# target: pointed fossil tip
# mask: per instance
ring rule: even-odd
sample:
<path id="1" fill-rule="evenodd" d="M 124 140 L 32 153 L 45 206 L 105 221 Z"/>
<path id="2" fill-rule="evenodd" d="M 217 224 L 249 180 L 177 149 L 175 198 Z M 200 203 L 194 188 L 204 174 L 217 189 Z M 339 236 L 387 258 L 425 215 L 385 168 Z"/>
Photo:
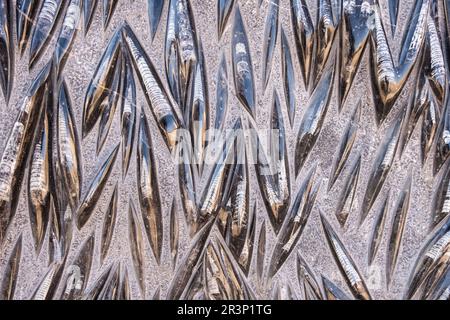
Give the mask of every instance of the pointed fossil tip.
<path id="1" fill-rule="evenodd" d="M 157 30 L 153 30 L 152 29 L 150 38 L 152 43 L 154 42 L 157 32 Z"/>
<path id="2" fill-rule="evenodd" d="M 235 19 L 237 18 L 242 20 L 241 11 L 240 13 L 240 8 L 239 4 L 236 4 L 235 7 Z M 236 24 L 236 21 L 235 22 Z"/>
<path id="3" fill-rule="evenodd" d="M 42 249 L 44 242 L 46 233 L 46 229 L 49 227 L 47 225 L 42 235 L 39 239 L 38 238 L 36 243 L 35 241 L 35 249 L 36 257 L 39 257 L 42 251 Z"/>
<path id="4" fill-rule="evenodd" d="M 322 225 L 327 226 L 328 228 L 329 223 L 326 218 L 325 214 L 322 209 L 322 208 L 319 207 L 318 212 L 319 210 L 319 215 Z"/>
<path id="5" fill-rule="evenodd" d="M 335 181 L 335 180 L 336 179 L 332 178 L 328 180 L 327 188 L 327 192 L 330 192 L 334 185 Z"/>
<path id="6" fill-rule="evenodd" d="M 433 177 L 434 177 L 439 173 L 441 166 L 438 162 L 437 158 L 437 154 L 433 162 Z"/>
<path id="7" fill-rule="evenodd" d="M 105 253 L 102 249 L 101 251 L 100 256 L 100 264 L 101 266 L 104 265 L 105 260 L 106 256 L 106 251 Z"/>
<path id="8" fill-rule="evenodd" d="M 22 245 L 23 233 L 21 232 L 17 239 L 16 245 L 22 246 L 20 245 Z"/>
<path id="9" fill-rule="evenodd" d="M 82 129 L 82 140 L 86 139 L 86 137 L 87 137 L 89 133 L 87 129 L 84 121 L 83 120 Z"/>
<path id="10" fill-rule="evenodd" d="M 200 159 L 201 162 L 199 163 L 197 173 L 198 173 L 198 177 L 202 177 L 203 175 L 204 162 L 203 159 Z"/>
<path id="11" fill-rule="evenodd" d="M 155 291 L 152 296 L 152 300 L 157 301 L 155 300 L 160 300 L 160 285 Z"/>
<path id="12" fill-rule="evenodd" d="M 233 127 L 234 130 L 237 130 L 242 128 L 242 125 L 243 121 L 241 117 L 238 117 L 235 121 Z"/>
<path id="13" fill-rule="evenodd" d="M 266 92 L 269 80 L 270 75 L 270 71 L 266 69 L 266 67 L 264 64 L 263 67 L 261 78 L 261 86 L 263 90 L 262 91 L 263 95 Z"/>
<path id="14" fill-rule="evenodd" d="M 158 253 L 155 253 L 154 255 L 157 265 L 160 266 L 161 264 L 161 255 L 158 251 Z"/>
<path id="15" fill-rule="evenodd" d="M 133 214 L 134 206 L 133 200 L 131 194 L 130 194 L 128 198 L 128 207 L 129 215 L 132 215 Z"/>
<path id="16" fill-rule="evenodd" d="M 30 50 L 30 53 L 28 66 L 29 70 L 32 70 L 34 67 L 38 59 L 37 59 L 38 57 L 37 52 L 33 52 L 31 48 Z"/>
<path id="17" fill-rule="evenodd" d="M 97 142 L 96 147 L 96 157 L 98 157 L 102 148 L 102 144 L 103 145 L 101 142 Z"/>
<path id="18" fill-rule="evenodd" d="M 85 223 L 82 221 L 81 220 L 80 216 L 79 215 L 76 220 L 76 225 L 78 230 L 80 231 L 84 227 Z"/>
<path id="19" fill-rule="evenodd" d="M 110 17 L 108 15 L 104 15 L 103 18 L 103 31 L 106 32 L 109 24 Z"/>
<path id="20" fill-rule="evenodd" d="M 95 239 L 95 231 L 92 231 L 89 235 L 86 241 L 86 243 L 91 242 L 89 245 L 92 245 L 92 243 Z"/>
<path id="21" fill-rule="evenodd" d="M 130 28 L 130 26 L 127 20 L 126 19 L 122 21 L 120 25 L 120 29 L 126 29 Z"/>
<path id="22" fill-rule="evenodd" d="M 359 121 L 361 118 L 362 100 L 360 98 L 359 100 L 354 108 L 352 115 L 352 121 L 354 121 L 359 122 Z"/>
<path id="23" fill-rule="evenodd" d="M 114 162 L 116 157 L 117 157 L 118 152 L 121 145 L 120 141 L 114 148 L 112 152 L 111 153 L 109 158 L 113 159 L 113 163 Z"/>
<path id="24" fill-rule="evenodd" d="M 268 269 L 263 277 L 262 284 L 264 288 L 268 288 L 272 285 L 273 281 L 273 277 L 275 276 L 277 269 L 276 271 L 275 265 L 271 263 Z"/>
<path id="25" fill-rule="evenodd" d="M 341 228 L 345 228 L 345 224 L 346 224 L 347 217 L 341 216 L 343 215 L 338 215 L 337 217 L 337 221 L 338 221 Z"/>
<path id="26" fill-rule="evenodd" d="M 365 209 L 364 203 L 363 206 L 360 212 L 358 222 L 358 229 L 361 228 L 361 227 L 365 220 L 367 216 L 367 209 Z"/>
<path id="27" fill-rule="evenodd" d="M 432 218 L 430 223 L 429 224 L 428 228 L 428 232 L 431 233 L 435 230 L 436 230 L 438 225 L 440 225 L 440 221 L 437 220 L 437 217 L 433 217 L 435 218 Z"/>
<path id="28" fill-rule="evenodd" d="M 392 38 L 395 38 L 396 29 L 396 25 L 395 24 L 391 24 L 391 28 Z"/>
<path id="29" fill-rule="evenodd" d="M 397 155 L 398 159 L 401 159 L 403 154 L 405 150 L 407 145 L 407 141 L 405 140 L 409 139 L 405 136 L 403 137 L 402 138 L 403 134 L 400 138 L 399 136 L 398 149 Z"/>
<path id="30" fill-rule="evenodd" d="M 403 300 L 411 300 L 413 299 L 416 292 L 416 290 L 415 290 L 411 287 L 411 283 L 408 283 L 408 287 L 406 291 L 403 296 Z"/>
<path id="31" fill-rule="evenodd" d="M 413 168 L 411 167 L 410 166 L 407 170 L 407 177 L 405 183 L 404 189 L 406 189 L 410 190 L 412 186 L 412 183 L 414 175 Z"/>
<path id="32" fill-rule="evenodd" d="M 425 149 L 424 152 L 421 153 L 421 169 L 423 170 L 425 166 L 428 156 L 428 153 Z"/>
<path id="33" fill-rule="evenodd" d="M 380 128 L 383 123 L 385 119 L 385 116 L 384 115 L 380 115 L 377 113 L 376 112 L 376 117 L 375 117 L 377 128 Z"/>
<path id="34" fill-rule="evenodd" d="M 218 24 L 217 33 L 217 39 L 219 43 L 223 35 L 223 31 L 221 29 L 220 23 Z"/>
<path id="35" fill-rule="evenodd" d="M 344 105 L 344 101 L 343 101 L 341 96 L 339 95 L 337 102 L 338 112 L 339 116 L 341 113 Z"/>
<path id="36" fill-rule="evenodd" d="M 177 199 L 175 195 L 172 199 L 171 207 L 171 211 L 174 212 L 176 212 L 177 208 Z"/>
<path id="37" fill-rule="evenodd" d="M 303 258 L 300 252 L 301 251 L 297 251 L 296 256 L 297 259 L 296 260 L 297 266 L 301 266 L 305 264 L 305 260 Z"/>
<path id="38" fill-rule="evenodd" d="M 295 169 L 294 171 L 295 175 L 295 179 L 297 179 L 299 175 L 301 167 L 300 169 L 300 167 L 296 161 L 295 165 Z"/>
<path id="39" fill-rule="evenodd" d="M 22 59 L 26 49 L 26 45 L 23 45 L 25 44 L 21 41 L 20 43 L 19 41 L 18 49 L 21 60 Z"/>
<path id="40" fill-rule="evenodd" d="M 11 94 L 11 90 L 7 89 L 6 94 L 4 91 L 4 97 L 6 106 L 8 106 L 10 101 Z"/>
<path id="41" fill-rule="evenodd" d="M 368 256 L 368 265 L 369 267 L 372 266 L 375 256 L 372 252 L 369 251 Z"/>
<path id="42" fill-rule="evenodd" d="M 391 273 L 392 271 L 388 269 L 392 269 L 391 268 L 387 268 L 386 273 L 386 288 L 389 292 L 391 285 L 392 280 Z"/>
<path id="43" fill-rule="evenodd" d="M 322 274 L 320 276 L 322 284 L 323 284 L 323 287 L 330 287 L 331 281 Z"/>

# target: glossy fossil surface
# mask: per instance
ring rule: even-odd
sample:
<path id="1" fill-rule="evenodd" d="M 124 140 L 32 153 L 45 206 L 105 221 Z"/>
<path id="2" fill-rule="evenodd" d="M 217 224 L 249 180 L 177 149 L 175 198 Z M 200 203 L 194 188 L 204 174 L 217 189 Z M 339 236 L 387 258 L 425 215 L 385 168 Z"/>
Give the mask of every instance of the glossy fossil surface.
<path id="1" fill-rule="evenodd" d="M 338 11 L 340 1 L 279 1 L 276 15 L 272 1 L 165 0 L 148 7 L 149 1 L 83 1 L 46 1 L 39 1 L 37 8 L 25 9 L 41 21 L 33 31 L 25 20 L 16 21 L 16 0 L 7 16 L 3 9 L 0 16 L 1 37 L 2 65 L 0 104 L 0 146 L 5 172 L 11 172 L 9 151 L 16 147 L 10 137 L 30 88 L 52 57 L 56 56 L 53 113 L 47 118 L 32 119 L 40 128 L 27 135 L 27 166 L 21 184 L 5 201 L 18 200 L 3 241 L 0 268 L 1 295 L 5 298 L 23 299 L 76 298 L 84 299 L 221 298 L 345 299 L 362 298 L 436 298 L 444 296 L 449 253 L 448 214 L 448 103 L 442 93 L 443 77 L 440 50 L 445 50 L 446 11 L 433 12 L 434 1 L 342 1 L 342 12 Z M 284 158 L 265 195 L 254 165 L 216 169 L 207 162 L 207 144 L 203 144 L 205 164 L 177 165 L 172 158 L 176 135 L 181 127 L 196 133 L 197 140 L 204 141 L 206 125 L 195 128 L 187 120 L 209 118 L 209 128 L 230 129 L 240 120 L 244 129 L 248 122 L 259 129 L 281 128 L 286 149 L 278 150 Z M 204 191 L 221 175 L 225 178 L 219 189 L 220 197 L 209 198 L 218 208 L 202 213 Z M 155 214 L 146 208 L 152 201 L 139 198 L 138 173 L 148 191 L 157 187 L 160 206 Z M 86 277 L 79 285 L 83 292 L 64 293 L 67 275 L 77 276 L 75 264 Z M 167 51 L 169 5 L 178 4 L 175 22 L 175 44 Z M 384 166 L 376 157 L 383 152 L 390 171 L 379 183 L 370 182 L 371 173 Z M 400 117 L 398 147 L 394 155 L 384 150 L 384 142 L 397 140 L 390 135 Z M 274 223 L 265 200 L 281 200 L 281 221 Z M 146 117 L 149 135 L 138 135 L 142 115 Z M 195 114 L 181 104 L 195 96 Z M 391 260 L 389 291 L 385 286 L 387 260 Z M 48 158 L 52 160 L 54 177 L 46 174 Z M 377 78 L 373 78 L 373 63 L 381 65 Z M 373 16 L 377 2 L 381 3 L 379 19 Z M 60 97 L 62 77 L 68 93 Z M 0 185 L 8 185 L 9 178 L 0 175 Z M 373 86 L 378 97 L 384 104 L 375 105 Z M 369 186 L 367 208 L 363 209 L 364 197 Z M 280 199 L 272 198 L 269 190 L 276 190 Z M 364 222 L 360 224 L 360 211 L 366 211 Z M 243 21 L 236 24 L 237 8 Z M 336 66 L 334 78 L 328 66 Z M 52 27 L 53 11 L 58 17 Z M 100 131 L 102 148 L 97 148 Z M 51 5 L 61 3 L 58 12 Z M 406 183 L 411 173 L 411 187 Z M 318 31 L 317 23 L 325 27 Z"/>

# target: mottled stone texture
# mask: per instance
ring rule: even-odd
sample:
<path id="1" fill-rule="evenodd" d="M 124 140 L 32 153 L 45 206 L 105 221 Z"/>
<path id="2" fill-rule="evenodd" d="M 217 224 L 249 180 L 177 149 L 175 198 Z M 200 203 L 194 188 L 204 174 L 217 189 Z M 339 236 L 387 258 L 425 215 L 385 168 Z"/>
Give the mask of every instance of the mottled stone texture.
<path id="1" fill-rule="evenodd" d="M 301 298 L 303 293 L 297 282 L 296 251 L 300 252 L 319 280 L 321 273 L 351 295 L 330 251 L 320 222 L 319 209 L 323 211 L 359 268 L 373 297 L 377 299 L 399 299 L 403 297 L 412 266 L 429 231 L 433 190 L 437 181 L 433 177 L 431 156 L 422 168 L 420 157 L 420 130 L 416 129 L 401 158 L 396 157 L 389 175 L 366 221 L 360 226 L 358 217 L 371 168 L 381 141 L 398 114 L 407 103 L 413 89 L 409 80 L 392 111 L 380 128 L 376 125 L 369 71 L 369 52 L 366 50 L 345 106 L 339 114 L 337 103 L 337 90 L 333 90 L 332 100 L 319 137 L 298 179 L 291 178 L 293 196 L 310 168 L 317 163 L 317 177 L 323 182 L 308 222 L 296 248 L 275 278 L 282 285 L 289 283 Z M 103 31 L 101 10 L 98 6 L 90 31 L 86 37 L 79 31 L 64 72 L 72 100 L 77 127 L 81 133 L 82 108 L 87 87 L 103 52 L 113 33 L 123 20 L 127 20 L 140 40 L 165 85 L 164 46 L 167 12 L 166 3 L 158 30 L 152 43 L 147 13 L 147 0 L 119 0 L 116 11 L 107 30 Z M 127 178 L 122 181 L 120 161 L 117 161 L 92 217 L 81 231 L 75 230 L 68 260 L 73 259 L 85 239 L 94 231 L 96 238 L 90 284 L 114 261 L 122 261 L 129 270 L 133 298 L 142 299 L 134 273 L 128 241 L 128 203 L 130 196 L 138 205 L 135 153 L 134 149 Z M 263 94 L 262 68 L 264 27 L 269 2 L 265 0 L 260 8 L 257 0 L 237 0 L 245 23 L 252 57 L 256 91 L 256 122 L 260 128 L 266 128 L 269 122 L 273 88 L 279 92 L 286 128 L 291 177 L 294 177 L 294 160 L 295 138 L 309 99 L 302 80 L 294 43 L 288 0 L 280 1 L 280 22 L 285 31 L 291 47 L 296 79 L 296 117 L 292 130 L 289 125 L 281 75 L 280 40 L 276 47 L 271 76 L 267 89 Z M 157 165 L 164 227 L 164 241 L 160 266 L 157 266 L 147 241 L 145 247 L 145 268 L 146 298 L 150 298 L 159 287 L 164 299 L 174 273 L 169 248 L 169 215 L 173 197 L 179 197 L 177 174 L 169 153 L 152 117 L 148 117 Z M 230 89 L 229 108 L 226 127 L 230 127 L 243 110 L 234 93 L 231 64 L 231 24 L 227 27 L 221 40 L 217 39 L 216 0 L 192 0 L 192 5 L 197 30 L 202 41 L 205 57 L 211 106 L 211 123 L 215 115 L 216 76 L 222 52 L 227 58 Z M 353 151 L 350 157 L 350 164 L 358 150 L 362 155 L 361 172 L 354 205 L 345 228 L 341 228 L 334 214 L 339 194 L 348 171 L 348 164 L 330 192 L 327 188 L 333 157 L 343 132 L 355 106 L 361 100 L 361 118 Z M 23 186 L 18 208 L 0 255 L 0 270 L 2 270 L 18 236 L 23 234 L 23 250 L 15 297 L 19 299 L 29 298 L 47 270 L 47 239 L 40 256 L 35 256 L 28 217 L 27 190 Z M 54 38 L 43 57 L 32 71 L 28 70 L 28 52 L 16 61 L 15 82 L 9 106 L 0 98 L 0 148 L 3 149 L 24 94 L 35 76 L 48 60 L 55 43 Z M 410 207 L 396 269 L 389 291 L 385 282 L 386 251 L 394 205 L 409 173 L 413 175 Z M 83 186 L 81 194 L 85 194 L 97 170 L 120 139 L 119 112 L 116 113 L 111 132 L 100 155 L 96 156 L 97 129 L 82 141 Z M 116 181 L 120 182 L 117 222 L 110 250 L 102 266 L 100 262 L 100 243 L 103 220 Z M 389 189 L 391 196 L 385 232 L 373 265 L 369 267 L 367 262 L 369 239 L 376 213 Z M 413 0 L 401 1 L 396 35 L 392 38 L 390 28 L 385 28 L 394 58 L 398 56 L 401 41 Z M 270 227 L 253 169 L 251 167 L 251 205 L 257 204 L 257 233 L 263 220 Z M 262 288 L 256 281 L 255 251 L 248 281 L 258 297 L 268 298 L 272 288 Z M 180 256 L 184 255 L 189 245 L 189 238 L 183 215 L 180 214 Z M 275 233 L 268 228 L 266 265 L 275 241 Z M 142 108 L 150 115 L 146 101 L 138 85 L 138 110 Z M 388 27 L 389 17 L 386 1 L 381 1 L 383 23 Z M 317 7 L 316 1 L 308 1 L 314 21 Z"/>

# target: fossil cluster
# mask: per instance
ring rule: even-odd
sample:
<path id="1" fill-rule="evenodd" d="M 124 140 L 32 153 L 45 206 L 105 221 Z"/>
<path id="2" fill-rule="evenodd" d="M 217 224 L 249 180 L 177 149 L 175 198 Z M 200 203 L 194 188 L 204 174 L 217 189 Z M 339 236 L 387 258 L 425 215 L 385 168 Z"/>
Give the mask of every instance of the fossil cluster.
<path id="1" fill-rule="evenodd" d="M 0 299 L 303 299 L 307 300 L 388 299 L 450 299 L 450 101 L 447 96 L 450 49 L 450 0 L 114 0 L 0 0 L 0 294 Z"/>

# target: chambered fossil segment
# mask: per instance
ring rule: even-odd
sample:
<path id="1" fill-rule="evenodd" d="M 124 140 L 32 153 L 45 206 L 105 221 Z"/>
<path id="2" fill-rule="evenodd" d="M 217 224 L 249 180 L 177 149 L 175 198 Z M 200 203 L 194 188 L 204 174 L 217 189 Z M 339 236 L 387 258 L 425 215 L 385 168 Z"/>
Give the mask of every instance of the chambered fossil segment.
<path id="1" fill-rule="evenodd" d="M 0 300 L 256 299 L 348 300 L 353 299 L 413 299 L 450 300 L 450 100 L 448 93 L 450 42 L 450 0 L 279 0 L 263 1 L 223 0 L 114 0 L 0 0 Z"/>

